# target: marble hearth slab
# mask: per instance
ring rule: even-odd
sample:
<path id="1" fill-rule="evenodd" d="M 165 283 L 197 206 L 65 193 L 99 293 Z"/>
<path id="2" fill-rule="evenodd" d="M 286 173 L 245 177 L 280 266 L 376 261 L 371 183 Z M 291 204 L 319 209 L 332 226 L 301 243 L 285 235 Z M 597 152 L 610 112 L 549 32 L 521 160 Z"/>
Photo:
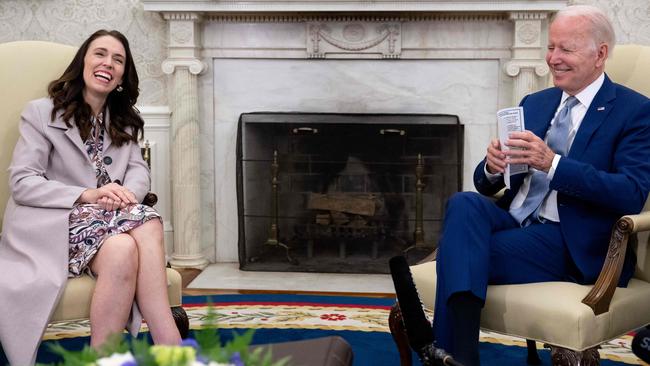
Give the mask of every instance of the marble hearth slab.
<path id="1" fill-rule="evenodd" d="M 209 265 L 202 273 L 189 284 L 188 288 L 193 289 L 246 290 L 285 291 L 356 293 L 394 294 L 394 289 L 391 277 L 387 274 L 350 274 L 282 272 L 255 272 L 239 270 L 237 263 L 218 263 Z"/>

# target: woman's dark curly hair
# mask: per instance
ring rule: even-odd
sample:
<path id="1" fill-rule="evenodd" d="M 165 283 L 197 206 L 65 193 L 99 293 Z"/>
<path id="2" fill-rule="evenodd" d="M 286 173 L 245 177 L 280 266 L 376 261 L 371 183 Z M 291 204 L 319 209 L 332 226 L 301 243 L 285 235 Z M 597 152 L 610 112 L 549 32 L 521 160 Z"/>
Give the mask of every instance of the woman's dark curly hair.
<path id="1" fill-rule="evenodd" d="M 90 118 L 92 114 L 91 107 L 84 101 L 83 94 L 85 83 L 83 77 L 84 59 L 92 41 L 103 36 L 110 36 L 121 42 L 126 52 L 122 85 L 123 91 L 112 90 L 108 96 L 106 102 L 110 120 L 108 132 L 113 143 L 120 146 L 130 141 L 137 142 L 140 135 L 143 131 L 144 122 L 135 107 L 139 92 L 138 86 L 139 80 L 128 41 L 123 34 L 115 30 L 108 31 L 103 29 L 95 32 L 82 44 L 73 59 L 64 72 L 58 79 L 52 81 L 48 87 L 48 93 L 53 102 L 54 107 L 51 116 L 53 122 L 58 112 L 62 110 L 62 118 L 68 127 L 72 127 L 70 120 L 72 119 L 79 129 L 83 142 L 87 139 L 91 130 Z"/>

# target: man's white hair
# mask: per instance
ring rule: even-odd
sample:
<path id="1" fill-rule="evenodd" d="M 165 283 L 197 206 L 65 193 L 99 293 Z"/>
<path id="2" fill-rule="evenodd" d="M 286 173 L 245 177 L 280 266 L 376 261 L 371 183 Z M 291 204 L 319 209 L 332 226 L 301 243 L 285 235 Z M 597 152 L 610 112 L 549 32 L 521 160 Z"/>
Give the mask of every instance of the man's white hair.
<path id="1" fill-rule="evenodd" d="M 554 16 L 553 21 L 563 17 L 576 17 L 585 19 L 591 27 L 589 33 L 594 43 L 594 47 L 598 47 L 599 44 L 604 43 L 608 45 L 609 52 L 607 53 L 611 54 L 616 42 L 614 29 L 608 16 L 600 9 L 594 6 L 588 5 L 573 5 L 562 9 Z"/>

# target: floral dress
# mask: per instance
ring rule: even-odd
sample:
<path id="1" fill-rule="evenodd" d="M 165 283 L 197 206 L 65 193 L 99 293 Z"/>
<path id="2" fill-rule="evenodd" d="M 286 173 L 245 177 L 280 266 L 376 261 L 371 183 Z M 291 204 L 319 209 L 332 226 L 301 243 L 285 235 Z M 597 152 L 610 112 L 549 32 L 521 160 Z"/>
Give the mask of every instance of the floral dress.
<path id="1" fill-rule="evenodd" d="M 75 204 L 69 216 L 69 269 L 68 277 L 76 277 L 85 272 L 92 274 L 88 265 L 105 240 L 111 236 L 126 232 L 133 229 L 154 218 L 161 220 L 160 215 L 151 207 L 141 204 L 131 204 L 124 208 L 111 211 L 104 210 L 97 204 Z M 103 162 L 103 147 L 105 130 L 103 120 L 103 114 L 99 114 L 97 117 L 91 118 L 91 132 L 85 143 L 86 150 L 95 167 L 95 172 L 97 179 L 97 189 L 111 182 L 110 178 Z"/>

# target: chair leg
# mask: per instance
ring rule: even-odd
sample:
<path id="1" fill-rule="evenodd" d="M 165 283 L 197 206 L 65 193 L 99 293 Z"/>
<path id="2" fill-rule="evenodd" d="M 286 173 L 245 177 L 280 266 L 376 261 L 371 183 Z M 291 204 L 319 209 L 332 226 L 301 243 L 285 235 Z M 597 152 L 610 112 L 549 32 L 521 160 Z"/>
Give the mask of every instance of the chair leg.
<path id="1" fill-rule="evenodd" d="M 530 365 L 541 365 L 541 360 L 538 353 L 536 346 L 536 342 L 533 340 L 526 339 L 527 349 L 527 364 Z"/>
<path id="2" fill-rule="evenodd" d="M 182 339 L 188 338 L 189 334 L 189 320 L 187 314 L 184 309 L 180 306 L 171 307 L 171 312 Z"/>
<path id="3" fill-rule="evenodd" d="M 400 366 L 412 366 L 412 355 L 405 327 L 403 321 L 400 308 L 399 308 L 398 304 L 394 304 L 391 308 L 389 316 L 389 328 L 394 341 L 396 344 L 400 357 Z"/>
<path id="4" fill-rule="evenodd" d="M 560 347 L 549 345 L 548 344 L 544 346 L 551 349 L 551 364 L 554 366 L 600 366 L 600 358 L 598 350 L 600 346 L 593 347 L 583 351 L 575 351 Z"/>

